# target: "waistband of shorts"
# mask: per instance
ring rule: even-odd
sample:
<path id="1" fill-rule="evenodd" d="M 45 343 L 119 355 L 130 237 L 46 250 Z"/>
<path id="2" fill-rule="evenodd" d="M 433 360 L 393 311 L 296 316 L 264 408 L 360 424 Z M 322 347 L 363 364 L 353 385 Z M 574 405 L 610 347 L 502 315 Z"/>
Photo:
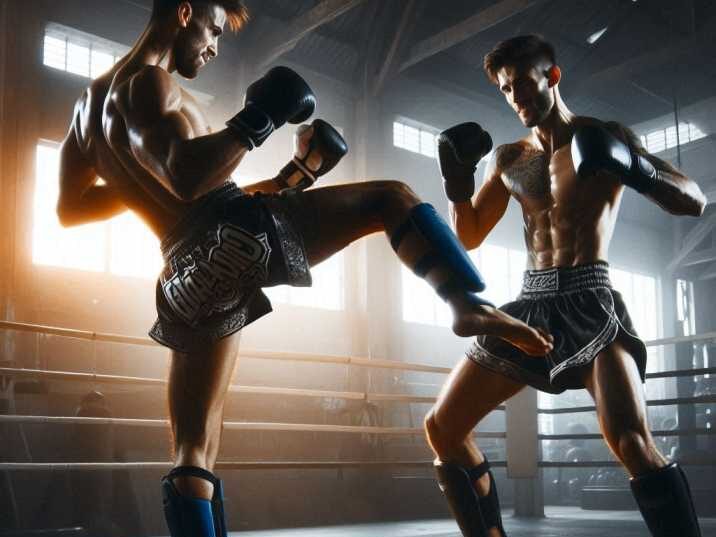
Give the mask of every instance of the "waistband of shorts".
<path id="1" fill-rule="evenodd" d="M 243 192 L 236 184 L 229 182 L 209 192 L 195 201 L 187 213 L 181 217 L 177 224 L 163 237 L 160 243 L 161 253 L 166 259 L 178 243 L 189 236 L 199 228 L 203 219 L 210 216 L 211 209 L 217 201 L 233 193 L 244 196 Z"/>
<path id="2" fill-rule="evenodd" d="M 525 271 L 523 278 L 522 295 L 531 295 L 549 293 L 557 293 L 578 291 L 602 287 L 611 287 L 609 276 L 609 265 L 604 261 L 570 267 L 558 267 L 547 269 Z"/>

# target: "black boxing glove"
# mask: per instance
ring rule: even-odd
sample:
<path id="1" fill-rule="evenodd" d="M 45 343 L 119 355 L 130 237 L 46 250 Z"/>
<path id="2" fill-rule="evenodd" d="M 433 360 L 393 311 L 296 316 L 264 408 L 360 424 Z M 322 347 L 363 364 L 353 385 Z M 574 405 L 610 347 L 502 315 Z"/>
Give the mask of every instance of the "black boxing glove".
<path id="1" fill-rule="evenodd" d="M 316 104 L 316 99 L 311 89 L 302 77 L 292 70 L 286 67 L 279 66 L 271 69 L 261 78 L 252 83 L 247 89 L 244 99 L 244 108 L 229 120 L 226 124 L 238 134 L 250 149 L 260 146 L 273 131 L 288 122 L 295 123 L 301 123 L 307 119 L 313 114 Z"/>
<path id="2" fill-rule="evenodd" d="M 444 180 L 444 188 L 448 199 L 456 203 L 470 200 L 473 194 L 475 186 L 474 175 L 478 162 L 492 149 L 492 140 L 489 134 L 476 123 L 470 122 L 457 125 L 441 132 L 438 138 L 438 151 L 440 171 Z"/>
<path id="3" fill-rule="evenodd" d="M 642 155 L 635 152 L 625 143 L 605 129 L 598 126 L 586 126 L 576 130 L 571 143 L 571 154 L 575 170 L 579 176 L 586 177 L 596 172 L 603 171 L 613 174 L 624 184 L 641 193 L 645 193 L 655 186 L 658 179 L 658 173 L 654 166 Z"/>
<path id="4" fill-rule="evenodd" d="M 306 152 L 303 157 L 296 156 L 285 166 L 280 170 L 279 174 L 275 179 L 281 189 L 288 188 L 294 188 L 302 190 L 314 184 L 318 177 L 324 175 L 335 167 L 348 150 L 346 142 L 337 130 L 324 120 L 316 119 L 310 125 L 301 125 L 296 134 L 297 138 L 308 129 L 313 128 L 313 132 L 308 144 Z M 322 162 L 318 170 L 314 171 L 308 167 L 307 162 L 312 151 L 318 152 L 322 158 Z"/>

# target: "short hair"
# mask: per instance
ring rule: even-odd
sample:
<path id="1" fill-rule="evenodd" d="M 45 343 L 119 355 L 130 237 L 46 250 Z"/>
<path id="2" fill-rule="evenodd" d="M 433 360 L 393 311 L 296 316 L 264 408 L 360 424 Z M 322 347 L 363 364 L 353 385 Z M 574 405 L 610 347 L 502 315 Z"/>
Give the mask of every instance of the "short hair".
<path id="1" fill-rule="evenodd" d="M 554 46 L 539 35 L 531 34 L 518 36 L 500 42 L 484 57 L 483 67 L 491 82 L 497 83 L 497 72 L 505 66 L 512 66 L 532 63 L 538 60 L 545 59 L 555 65 L 556 57 Z"/>
<path id="2" fill-rule="evenodd" d="M 234 32 L 238 31 L 245 26 L 249 19 L 249 12 L 242 0 L 153 0 L 152 18 L 155 19 L 163 17 L 176 8 L 184 1 L 188 2 L 193 7 L 201 5 L 209 5 L 213 4 L 221 6 L 226 11 L 229 28 Z"/>

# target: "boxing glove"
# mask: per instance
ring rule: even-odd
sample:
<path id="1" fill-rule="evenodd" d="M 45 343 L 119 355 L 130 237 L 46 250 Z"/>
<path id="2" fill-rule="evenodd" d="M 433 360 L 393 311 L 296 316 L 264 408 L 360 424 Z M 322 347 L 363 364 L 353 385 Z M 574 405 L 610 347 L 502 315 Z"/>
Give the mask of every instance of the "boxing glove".
<path id="1" fill-rule="evenodd" d="M 318 177 L 323 176 L 335 167 L 348 150 L 346 142 L 337 130 L 324 120 L 316 119 L 310 125 L 301 125 L 296 134 L 298 139 L 309 129 L 313 128 L 313 132 L 309 141 L 307 149 L 303 157 L 296 154 L 292 160 L 281 169 L 276 179 L 281 189 L 288 188 L 296 188 L 302 190 L 314 184 Z M 310 154 L 315 151 L 320 155 L 322 160 L 320 167 L 315 171 L 310 169 L 307 163 Z"/>
<path id="2" fill-rule="evenodd" d="M 249 149 L 260 146 L 274 130 L 284 125 L 287 121 L 293 123 L 301 123 L 311 116 L 315 109 L 316 99 L 311 89 L 302 77 L 292 70 L 286 67 L 279 66 L 271 69 L 261 78 L 252 83 L 247 89 L 244 99 L 244 108 L 228 121 L 227 126 L 233 129 L 246 143 Z"/>
<path id="3" fill-rule="evenodd" d="M 444 181 L 444 187 L 447 198 L 456 203 L 467 201 L 471 198 L 475 187 L 474 175 L 477 164 L 492 148 L 492 140 L 489 134 L 476 123 L 470 122 L 457 125 L 441 132 L 438 138 L 438 153 L 440 170 Z"/>
<path id="4" fill-rule="evenodd" d="M 625 143 L 603 128 L 598 126 L 586 126 L 578 129 L 573 136 L 571 144 L 571 154 L 575 170 L 580 177 L 586 177 L 596 172 L 604 171 L 613 174 L 618 177 L 621 182 L 641 193 L 647 192 L 655 185 L 658 178 L 657 170 L 644 156 L 635 152 Z"/>

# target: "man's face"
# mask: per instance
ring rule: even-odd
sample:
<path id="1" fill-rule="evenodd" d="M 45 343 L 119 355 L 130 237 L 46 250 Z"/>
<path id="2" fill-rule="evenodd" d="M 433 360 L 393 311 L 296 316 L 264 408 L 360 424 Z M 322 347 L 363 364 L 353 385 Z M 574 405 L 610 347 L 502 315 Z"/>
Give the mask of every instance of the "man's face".
<path id="1" fill-rule="evenodd" d="M 508 103 L 517 114 L 523 125 L 529 128 L 539 125 L 547 118 L 555 102 L 554 93 L 542 65 L 532 65 L 508 66 L 504 67 L 498 71 L 497 76 L 498 86 Z"/>
<path id="2" fill-rule="evenodd" d="M 223 31 L 226 20 L 226 13 L 221 6 L 213 4 L 200 5 L 193 9 L 185 27 L 180 28 L 174 47 L 174 56 L 177 72 L 183 77 L 189 79 L 195 78 L 202 67 L 218 54 L 218 40 Z"/>

